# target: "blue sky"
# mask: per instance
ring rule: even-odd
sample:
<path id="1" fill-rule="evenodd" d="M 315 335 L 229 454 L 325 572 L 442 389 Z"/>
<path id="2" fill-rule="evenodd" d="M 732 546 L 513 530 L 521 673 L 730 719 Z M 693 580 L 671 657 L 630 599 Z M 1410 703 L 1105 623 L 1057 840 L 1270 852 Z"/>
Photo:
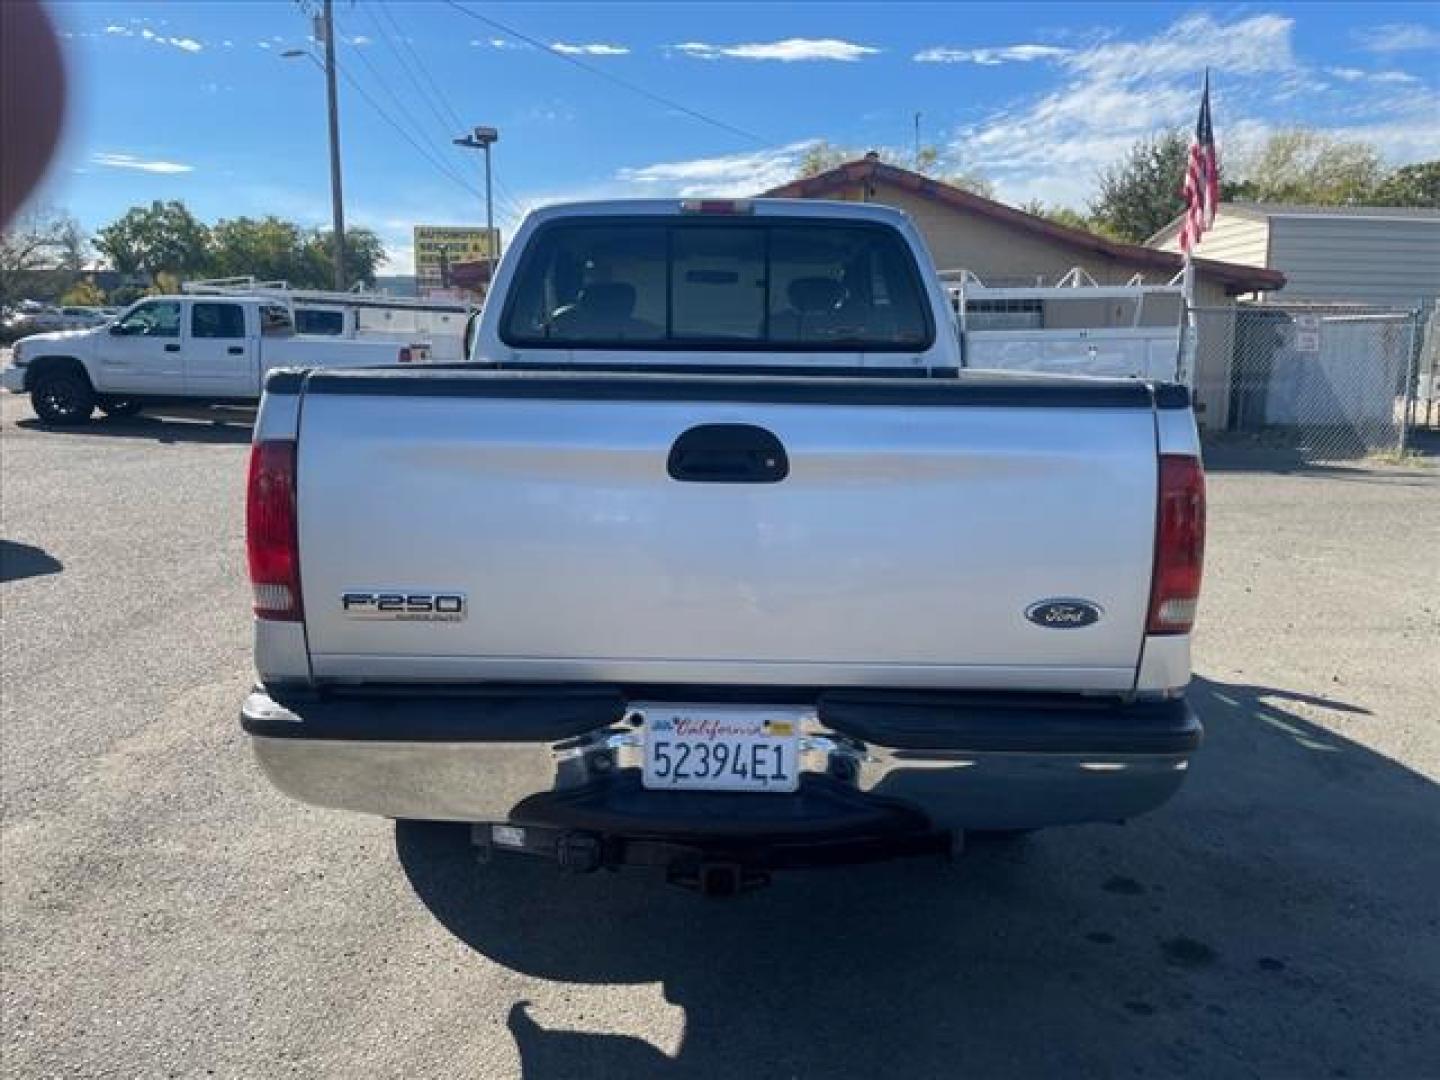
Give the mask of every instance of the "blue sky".
<path id="1" fill-rule="evenodd" d="M 375 229 L 388 242 L 394 272 L 409 270 L 411 224 L 483 224 L 478 155 L 448 145 L 459 123 L 496 125 L 497 221 L 508 233 L 527 207 L 562 198 L 754 192 L 785 180 L 811 140 L 909 151 L 918 110 L 924 142 L 940 145 L 953 164 L 985 173 L 1008 202 L 1035 198 L 1080 207 L 1092 192 L 1095 173 L 1140 136 L 1193 121 L 1201 66 L 1211 65 L 1221 154 L 1239 153 L 1277 126 L 1300 123 L 1375 142 L 1392 163 L 1440 157 L 1440 8 L 1433 4 L 1242 5 L 793 3 L 789 4 L 504 4 L 459 0 L 459 4 L 630 84 L 626 87 L 570 64 L 448 4 L 401 0 L 336 0 L 347 221 Z M 181 198 L 203 219 L 273 213 L 317 225 L 329 220 L 323 79 L 311 63 L 279 54 L 308 46 L 310 0 L 142 3 L 113 1 L 53 4 L 68 54 L 73 95 L 63 147 L 39 198 L 71 211 L 92 229 L 151 198 Z"/>

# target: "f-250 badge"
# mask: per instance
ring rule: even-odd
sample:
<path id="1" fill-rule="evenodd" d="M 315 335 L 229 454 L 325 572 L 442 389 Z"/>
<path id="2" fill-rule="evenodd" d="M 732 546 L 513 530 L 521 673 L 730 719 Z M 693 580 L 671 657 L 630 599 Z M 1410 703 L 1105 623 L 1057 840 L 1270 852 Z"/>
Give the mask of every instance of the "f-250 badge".
<path id="1" fill-rule="evenodd" d="M 348 618 L 427 622 L 459 622 L 466 617 L 466 597 L 458 592 L 397 591 L 352 591 L 343 593 L 341 599 L 344 613 Z"/>
<path id="2" fill-rule="evenodd" d="M 1025 610 L 1025 615 L 1028 620 L 1041 627 L 1059 629 L 1069 629 L 1086 627 L 1095 624 L 1101 618 L 1102 610 L 1098 605 L 1082 599 L 1047 599 L 1033 604 Z"/>

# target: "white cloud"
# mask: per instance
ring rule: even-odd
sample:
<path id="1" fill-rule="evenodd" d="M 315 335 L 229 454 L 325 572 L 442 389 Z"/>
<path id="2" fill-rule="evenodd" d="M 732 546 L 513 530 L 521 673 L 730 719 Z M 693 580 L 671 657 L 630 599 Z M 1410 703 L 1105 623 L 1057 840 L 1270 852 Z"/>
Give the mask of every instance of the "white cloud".
<path id="1" fill-rule="evenodd" d="M 351 37 L 348 42 L 352 45 L 362 47 L 367 46 L 373 43 L 373 39 L 363 34 Z"/>
<path id="2" fill-rule="evenodd" d="M 720 46 L 694 41 L 681 43 L 672 47 L 674 51 L 696 58 L 711 60 L 725 58 L 787 62 L 808 61 L 835 61 L 852 62 L 881 51 L 877 48 L 837 39 L 791 38 L 772 42 Z"/>
<path id="3" fill-rule="evenodd" d="M 528 44 L 502 37 L 492 37 L 488 39 L 471 39 L 468 44 L 473 47 L 489 47 L 498 50 L 522 50 L 530 48 Z"/>
<path id="4" fill-rule="evenodd" d="M 265 50 L 271 50 L 271 44 L 267 41 L 258 41 L 257 44 L 258 48 Z"/>
<path id="5" fill-rule="evenodd" d="M 1297 66 L 1290 42 L 1294 19 L 1271 14 L 1259 15 L 1222 25 L 1208 14 L 1187 16 L 1155 37 L 1134 42 L 1107 41 L 1073 53 L 1065 60 L 1067 68 L 1094 80 L 1133 81 L 1150 78 L 1200 73 L 1207 66 L 1220 71 L 1250 75 L 1289 71 Z"/>
<path id="6" fill-rule="evenodd" d="M 972 63 L 983 66 L 996 66 L 1011 62 L 1029 62 L 1037 60 L 1055 60 L 1069 55 L 1072 50 L 1060 47 L 1032 44 L 1022 44 L 1011 46 L 992 48 L 962 49 L 943 47 L 932 47 L 915 54 L 913 60 L 924 63 Z"/>
<path id="7" fill-rule="evenodd" d="M 125 26 L 112 24 L 108 25 L 104 28 L 104 33 L 108 35 L 131 36 L 134 32 Z"/>
<path id="8" fill-rule="evenodd" d="M 1366 50 L 1379 53 L 1407 51 L 1440 51 L 1440 27 L 1417 24 L 1385 24 L 1355 32 L 1355 36 Z"/>
<path id="9" fill-rule="evenodd" d="M 132 170 L 155 174 L 176 174 L 192 172 L 195 168 L 191 165 L 163 160 L 151 160 L 141 159 L 129 154 L 108 152 L 95 152 L 90 159 L 95 164 L 108 167 Z"/>
<path id="10" fill-rule="evenodd" d="M 1292 45 L 1293 19 L 1261 13 L 1224 22 L 1206 14 L 1186 16 L 1152 36 L 1128 40 L 1111 37 L 1052 58 L 1069 77 L 1048 92 L 1015 103 L 957 131 L 948 150 L 965 168 L 977 169 L 995 181 L 1000 197 L 1015 204 L 1032 198 L 1077 207 L 1093 195 L 1096 174 L 1122 157 L 1138 139 L 1193 125 L 1199 97 L 1201 69 L 1211 67 L 1213 103 L 1222 162 L 1232 161 L 1277 128 L 1300 123 L 1338 137 L 1372 142 L 1387 160 L 1402 161 L 1437 156 L 1440 128 L 1435 122 L 1433 100 L 1409 73 L 1346 67 L 1318 70 L 1297 59 Z"/>
<path id="11" fill-rule="evenodd" d="M 1398 70 L 1391 70 L 1372 72 L 1350 67 L 1334 67 L 1325 69 L 1328 74 L 1345 82 L 1370 82 L 1379 84 L 1400 85 L 1417 83 L 1421 80 L 1417 76 Z"/>
<path id="12" fill-rule="evenodd" d="M 204 46 L 199 40 L 188 37 L 169 37 L 155 32 L 146 27 L 139 30 L 139 36 L 144 40 L 157 44 L 170 46 L 189 53 L 197 53 L 203 50 Z M 115 25 L 105 27 L 105 33 L 128 37 L 134 36 L 133 32 L 124 27 Z"/>
<path id="13" fill-rule="evenodd" d="M 654 164 L 621 169 L 616 177 L 631 189 L 630 194 L 692 198 L 710 196 L 749 196 L 785 183 L 795 177 L 801 159 L 807 150 L 815 144 L 815 140 L 803 140 L 782 147 L 715 157 Z"/>
<path id="14" fill-rule="evenodd" d="M 557 52 L 568 55 L 613 56 L 627 55 L 632 51 L 625 46 L 602 43 L 573 44 L 559 41 L 552 43 L 551 48 Z"/>
<path id="15" fill-rule="evenodd" d="M 233 41 L 226 39 L 222 41 L 222 47 L 227 48 L 233 48 Z"/>

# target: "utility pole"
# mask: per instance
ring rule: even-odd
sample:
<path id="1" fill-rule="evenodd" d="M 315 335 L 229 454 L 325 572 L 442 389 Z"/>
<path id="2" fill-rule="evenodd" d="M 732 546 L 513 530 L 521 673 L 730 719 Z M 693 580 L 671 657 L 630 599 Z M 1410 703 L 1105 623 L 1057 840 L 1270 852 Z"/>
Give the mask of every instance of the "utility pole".
<path id="1" fill-rule="evenodd" d="M 465 137 L 452 140 L 455 145 L 471 149 L 482 149 L 484 153 L 486 214 L 490 275 L 493 280 L 494 267 L 499 255 L 498 240 L 494 227 L 491 170 L 491 146 L 498 141 L 498 131 L 495 127 L 477 126 Z"/>
<path id="2" fill-rule="evenodd" d="M 918 170 L 920 162 L 921 139 L 920 134 L 921 119 L 922 113 L 917 110 L 914 114 L 914 166 Z"/>
<path id="3" fill-rule="evenodd" d="M 323 41 L 325 49 L 325 61 L 324 65 L 328 103 L 329 144 L 332 198 L 333 257 L 334 285 L 338 292 L 346 289 L 345 260 L 345 236 L 339 136 L 339 129 L 333 13 L 333 0 L 323 0 L 320 31 L 318 35 Z"/>

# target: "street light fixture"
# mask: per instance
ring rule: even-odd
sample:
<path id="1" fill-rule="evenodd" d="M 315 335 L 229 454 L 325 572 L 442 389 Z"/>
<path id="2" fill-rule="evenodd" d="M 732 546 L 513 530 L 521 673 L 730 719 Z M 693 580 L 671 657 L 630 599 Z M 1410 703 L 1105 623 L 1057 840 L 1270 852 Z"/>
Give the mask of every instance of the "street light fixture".
<path id="1" fill-rule="evenodd" d="M 498 239 L 494 228 L 491 174 L 491 146 L 499 140 L 498 128 L 486 126 L 476 126 L 468 136 L 452 140 L 455 145 L 465 148 L 483 150 L 485 159 L 485 188 L 487 231 L 489 251 L 490 272 L 493 281 L 494 266 L 498 256 Z"/>
<path id="2" fill-rule="evenodd" d="M 327 91 L 330 166 L 332 197 L 332 250 L 334 285 L 338 292 L 346 289 L 344 259 L 345 245 L 337 92 L 336 88 L 332 0 L 324 0 L 322 14 L 315 21 L 315 38 L 325 44 L 325 59 L 323 64 L 308 49 L 288 49 L 279 53 L 282 59 L 306 58 L 316 65 L 325 76 Z"/>

